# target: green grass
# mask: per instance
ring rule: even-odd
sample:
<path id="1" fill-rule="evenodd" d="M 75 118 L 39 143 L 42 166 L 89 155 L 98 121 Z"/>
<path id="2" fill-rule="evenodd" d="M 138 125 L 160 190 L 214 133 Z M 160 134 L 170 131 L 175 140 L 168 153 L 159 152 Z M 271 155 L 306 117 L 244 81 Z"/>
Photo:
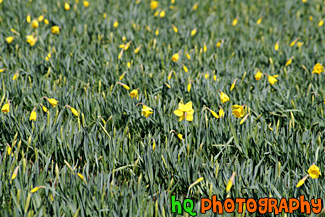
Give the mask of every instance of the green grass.
<path id="1" fill-rule="evenodd" d="M 0 113 L 0 204 L 1 216 L 171 216 L 170 197 L 175 194 L 177 199 L 192 198 L 198 201 L 202 197 L 216 196 L 222 201 L 228 195 L 233 198 L 296 197 L 305 195 L 306 199 L 317 198 L 325 199 L 325 121 L 324 116 L 325 74 L 311 74 L 315 63 L 325 64 L 325 43 L 324 26 L 318 27 L 319 21 L 325 18 L 325 3 L 320 0 L 309 0 L 304 4 L 300 0 L 276 1 L 250 0 L 243 1 L 235 0 L 222 1 L 200 0 L 196 11 L 191 10 L 196 1 L 176 0 L 173 10 L 171 1 L 159 1 L 158 9 L 165 10 L 165 18 L 154 17 L 155 10 L 150 10 L 150 0 L 143 0 L 138 4 L 133 0 L 90 1 L 89 7 L 85 8 L 82 3 L 69 0 L 71 11 L 64 11 L 64 1 L 40 1 L 4 0 L 0 6 L 0 69 L 5 68 L 0 74 L 0 107 L 12 99 L 10 113 Z M 173 112 L 181 101 L 193 101 L 194 117 L 193 122 L 179 121 Z M 240 126 L 240 119 L 233 116 L 231 106 L 235 104 L 248 105 L 250 114 L 245 122 Z M 317 179 L 308 178 L 303 186 L 296 188 L 297 182 L 307 174 L 307 170 L 314 162 L 323 174 Z M 25 21 L 28 14 L 34 19 L 42 15 L 50 21 L 49 26 L 40 21 L 39 28 L 34 29 Z M 279 74 L 278 81 L 275 85 L 270 85 L 265 75 L 257 82 L 254 77 L 258 69 L 271 75 Z M 218 104 L 225 110 L 225 118 L 215 119 L 204 107 L 219 111 Z M 152 108 L 154 112 L 149 118 L 142 117 L 140 102 Z M 237 172 L 234 185 L 228 194 L 225 189 L 233 171 Z M 130 41 L 130 47 L 119 60 L 119 45 Z M 34 33 L 38 40 L 33 47 L 26 42 L 26 36 Z M 230 98 L 229 102 L 221 103 L 218 89 L 223 90 Z M 42 96 L 58 99 L 59 105 L 53 108 Z M 131 87 L 129 91 L 116 83 L 123 72 L 127 72 L 121 82 Z M 128 92 L 139 87 L 139 100 L 130 97 Z M 29 115 L 36 105 L 37 121 L 29 122 Z M 76 118 L 65 105 L 70 105 L 81 113 Z M 50 28 L 55 25 L 60 26 L 60 35 L 53 35 Z M 289 45 L 297 37 L 304 44 L 300 47 Z M 186 141 L 181 142 L 170 130 L 183 134 Z M 180 52 L 180 58 L 177 63 L 171 61 L 172 54 Z M 12 147 L 14 156 L 7 155 L 6 142 Z M 4 40 L 9 36 L 16 36 L 10 45 Z M 19 166 L 17 177 L 11 182 L 12 173 Z M 199 177 L 204 177 L 203 181 L 188 189 Z M 46 187 L 31 194 L 31 189 L 37 186 Z M 38 103 L 47 107 L 50 113 L 44 113 Z M 192 80 L 192 90 L 187 92 L 188 80 Z M 236 87 L 230 92 L 230 86 L 237 77 Z M 197 34 L 191 38 L 191 30 L 197 27 Z M 293 56 L 292 64 L 285 67 L 286 61 Z M 44 59 L 51 51 L 52 57 L 49 62 Z M 171 24 L 177 26 L 179 33 L 174 33 Z M 274 45 L 278 41 L 280 50 L 274 51 Z M 20 76 L 14 81 L 13 76 L 18 70 Z M 237 26 L 232 26 L 232 22 L 238 16 Z M 117 19 L 120 25 L 114 29 L 113 24 Z M 190 70 L 185 73 L 181 64 L 185 65 Z M 133 51 L 142 44 L 139 54 Z M 261 16 L 263 21 L 259 25 L 255 23 Z M 186 51 L 191 55 L 191 61 L 186 58 Z M 219 48 L 215 46 L 219 40 L 223 41 Z M 174 70 L 170 81 L 167 75 Z M 84 177 L 84 181 L 76 174 L 81 173 Z M 258 216 L 247 212 L 245 216 Z M 15 29 L 19 34 L 11 32 L 11 28 Z M 203 51 L 204 42 L 208 52 Z M 215 74 L 220 81 L 213 80 Z M 159 28 L 159 35 L 154 34 Z M 200 208 L 197 202 L 196 211 Z"/>

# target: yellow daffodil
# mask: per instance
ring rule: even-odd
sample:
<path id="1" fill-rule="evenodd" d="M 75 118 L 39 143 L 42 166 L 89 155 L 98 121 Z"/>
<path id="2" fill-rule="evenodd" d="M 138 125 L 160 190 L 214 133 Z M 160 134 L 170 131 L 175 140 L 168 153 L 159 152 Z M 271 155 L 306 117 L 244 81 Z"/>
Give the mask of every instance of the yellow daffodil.
<path id="1" fill-rule="evenodd" d="M 190 92 L 191 88 L 191 82 L 190 80 L 187 86 L 187 92 Z"/>
<path id="2" fill-rule="evenodd" d="M 255 78 L 257 81 L 260 80 L 263 75 L 263 74 L 259 69 L 255 75 Z"/>
<path id="3" fill-rule="evenodd" d="M 73 115 L 75 115 L 77 118 L 79 115 L 78 111 L 69 105 L 65 105 L 64 108 L 67 107 L 69 108 Z"/>
<path id="4" fill-rule="evenodd" d="M 52 107 L 56 107 L 58 103 L 58 101 L 53 98 L 41 97 L 43 98 L 41 99 L 45 98 L 47 101 L 48 99 L 48 101 Z"/>
<path id="5" fill-rule="evenodd" d="M 293 47 L 299 39 L 300 38 L 297 38 L 289 44 L 291 45 L 289 46 Z"/>
<path id="6" fill-rule="evenodd" d="M 222 107 L 220 105 L 219 108 L 219 117 L 222 118 L 224 117 L 225 113 Z"/>
<path id="7" fill-rule="evenodd" d="M 319 177 L 321 175 L 319 167 L 318 167 L 314 164 L 308 169 L 308 172 L 309 176 L 313 179 L 315 179 Z"/>
<path id="8" fill-rule="evenodd" d="M 268 75 L 268 80 L 271 85 L 273 85 L 279 80 L 275 79 L 279 76 L 277 75 L 272 76 Z"/>
<path id="9" fill-rule="evenodd" d="M 233 105 L 232 108 L 233 111 L 232 112 L 233 115 L 238 118 L 241 118 L 245 116 L 245 113 L 244 106 L 238 105 Z"/>
<path id="10" fill-rule="evenodd" d="M 173 62 L 177 62 L 179 58 L 179 54 L 178 53 L 174 53 L 176 54 L 173 54 L 172 59 Z"/>
<path id="11" fill-rule="evenodd" d="M 183 64 L 183 70 L 186 72 L 188 72 L 188 68 Z"/>
<path id="12" fill-rule="evenodd" d="M 17 176 L 19 168 L 19 166 L 17 166 L 14 171 L 12 175 L 11 180 L 14 180 Z"/>
<path id="13" fill-rule="evenodd" d="M 172 23 L 172 28 L 175 33 L 178 33 L 178 28 L 174 25 Z"/>
<path id="14" fill-rule="evenodd" d="M 34 108 L 30 115 L 30 116 L 29 120 L 32 121 L 36 121 L 37 117 L 37 113 L 35 112 L 35 108 Z"/>
<path id="15" fill-rule="evenodd" d="M 305 180 L 310 176 L 308 175 L 306 176 L 299 181 L 296 186 L 297 188 L 301 186 L 305 183 Z"/>
<path id="16" fill-rule="evenodd" d="M 290 57 L 287 61 L 285 65 L 285 66 L 289 66 L 292 62 L 293 57 Z"/>
<path id="17" fill-rule="evenodd" d="M 164 12 L 166 11 L 162 10 L 159 15 L 161 18 L 164 18 L 166 13 Z"/>
<path id="18" fill-rule="evenodd" d="M 318 28 L 319 27 L 323 26 L 324 22 L 324 20 L 320 20 L 318 24 Z"/>
<path id="19" fill-rule="evenodd" d="M 219 119 L 220 118 L 218 114 L 209 108 L 207 106 L 206 108 L 212 115 L 214 117 L 217 119 Z"/>
<path id="20" fill-rule="evenodd" d="M 14 39 L 14 37 L 12 36 L 10 36 L 5 39 L 8 44 L 12 43 L 12 42 Z"/>
<path id="21" fill-rule="evenodd" d="M 84 8 L 85 6 L 86 8 L 89 7 L 89 1 L 83 1 Z"/>
<path id="22" fill-rule="evenodd" d="M 316 73 L 319 74 L 323 72 L 324 72 L 324 65 L 323 67 L 320 63 L 316 63 L 313 68 L 312 73 Z"/>
<path id="23" fill-rule="evenodd" d="M 183 135 L 179 133 L 178 133 L 174 130 L 173 130 L 169 133 L 174 133 L 178 138 L 180 141 L 183 141 Z"/>
<path id="24" fill-rule="evenodd" d="M 14 74 L 13 78 L 14 82 L 19 76 L 19 72 L 18 71 Z"/>
<path id="25" fill-rule="evenodd" d="M 27 23 L 30 23 L 31 21 L 31 16 L 29 14 L 26 18 Z"/>
<path id="26" fill-rule="evenodd" d="M 49 24 L 49 20 L 48 19 L 44 19 L 44 22 L 47 26 Z"/>
<path id="27" fill-rule="evenodd" d="M 256 23 L 258 25 L 262 22 L 262 18 L 259 18 Z"/>
<path id="28" fill-rule="evenodd" d="M 119 80 L 122 80 L 124 77 L 126 73 L 125 71 L 119 78 Z"/>
<path id="29" fill-rule="evenodd" d="M 9 144 L 6 144 L 7 148 L 7 152 L 8 156 L 13 156 L 13 152 L 12 149 Z"/>
<path id="30" fill-rule="evenodd" d="M 230 88 L 230 90 L 231 92 L 234 88 L 236 84 L 237 78 L 236 78 L 232 84 Z"/>
<path id="31" fill-rule="evenodd" d="M 181 121 L 185 119 L 188 121 L 192 121 L 193 119 L 194 109 L 192 107 L 192 103 L 191 101 L 187 103 L 184 105 L 181 101 L 178 105 L 178 109 L 174 111 L 174 114 L 179 117 L 179 121 Z"/>
<path id="32" fill-rule="evenodd" d="M 32 22 L 32 24 L 31 24 L 34 29 L 35 27 L 35 29 L 39 27 L 39 23 L 35 18 Z"/>
<path id="33" fill-rule="evenodd" d="M 66 2 L 64 5 L 64 9 L 67 11 L 70 10 L 70 5 Z"/>
<path id="34" fill-rule="evenodd" d="M 46 188 L 45 186 L 36 186 L 38 187 L 34 187 L 31 191 L 31 193 L 36 193 L 39 189 Z"/>
<path id="35" fill-rule="evenodd" d="M 140 50 L 142 46 L 141 44 L 140 46 L 139 46 L 134 50 L 134 54 L 137 54 Z"/>
<path id="36" fill-rule="evenodd" d="M 157 37 L 159 34 L 159 29 L 156 29 L 155 34 Z"/>
<path id="37" fill-rule="evenodd" d="M 191 32 L 191 36 L 194 37 L 195 36 L 197 32 L 197 28 L 194 28 Z"/>
<path id="38" fill-rule="evenodd" d="M 47 61 L 49 61 L 51 57 L 51 53 L 48 53 L 45 59 Z"/>
<path id="39" fill-rule="evenodd" d="M 222 102 L 223 103 L 224 103 L 230 100 L 230 99 L 227 94 L 226 94 L 223 92 L 219 90 L 220 92 L 220 98 Z"/>
<path id="40" fill-rule="evenodd" d="M 229 192 L 234 182 L 234 177 L 235 179 L 236 172 L 234 172 L 228 182 L 226 188 L 226 192 Z"/>
<path id="41" fill-rule="evenodd" d="M 118 21 L 116 21 L 113 23 L 113 27 L 116 28 L 117 28 L 119 24 Z"/>
<path id="42" fill-rule="evenodd" d="M 191 60 L 191 56 L 188 54 L 190 53 L 186 53 L 186 56 L 188 60 Z"/>
<path id="43" fill-rule="evenodd" d="M 40 103 L 40 105 L 42 108 L 43 112 L 47 113 L 48 111 L 48 110 L 45 106 Z"/>
<path id="44" fill-rule="evenodd" d="M 151 1 L 150 3 L 150 7 L 153 11 L 154 10 L 158 7 L 159 4 L 158 1 Z"/>
<path id="45" fill-rule="evenodd" d="M 300 48 L 304 43 L 305 42 L 297 42 L 297 47 Z"/>
<path id="46" fill-rule="evenodd" d="M 9 112 L 10 110 L 10 99 L 7 103 L 2 106 L 1 111 L 5 113 L 5 114 Z"/>
<path id="47" fill-rule="evenodd" d="M 232 26 L 236 26 L 238 22 L 238 19 L 236 17 L 232 22 Z"/>
<path id="48" fill-rule="evenodd" d="M 192 8 L 193 11 L 197 10 L 199 4 L 197 3 L 195 3 Z"/>
<path id="49" fill-rule="evenodd" d="M 36 38 L 32 35 L 27 35 L 26 37 L 26 41 L 31 45 L 29 46 L 34 46 L 36 44 L 37 40 L 37 38 Z"/>
<path id="50" fill-rule="evenodd" d="M 143 115 L 147 118 L 153 113 L 153 109 L 147 106 L 142 103 L 140 103 L 137 105 L 142 104 L 142 115 Z"/>
<path id="51" fill-rule="evenodd" d="M 55 26 L 51 27 L 51 32 L 54 34 L 59 34 L 60 32 L 60 27 L 58 26 Z"/>
<path id="52" fill-rule="evenodd" d="M 131 91 L 129 95 L 132 97 L 130 98 L 135 98 L 135 96 L 138 100 L 139 98 L 138 89 L 135 89 Z"/>
<path id="53" fill-rule="evenodd" d="M 205 42 L 203 48 L 204 53 L 208 52 L 207 51 L 207 47 Z"/>
<path id="54" fill-rule="evenodd" d="M 274 50 L 277 51 L 279 50 L 279 43 L 277 41 L 274 47 Z"/>
<path id="55" fill-rule="evenodd" d="M 42 15 L 38 17 L 38 22 L 42 22 L 44 20 L 44 16 Z"/>
<path id="56" fill-rule="evenodd" d="M 250 114 L 246 114 L 246 116 L 240 121 L 240 125 L 244 123 L 249 115 Z"/>
<path id="57" fill-rule="evenodd" d="M 131 88 L 129 86 L 123 83 L 119 82 L 116 83 L 122 86 L 126 89 L 129 90 Z"/>
<path id="58" fill-rule="evenodd" d="M 221 46 L 222 41 L 218 41 L 216 45 L 217 48 L 220 48 Z"/>

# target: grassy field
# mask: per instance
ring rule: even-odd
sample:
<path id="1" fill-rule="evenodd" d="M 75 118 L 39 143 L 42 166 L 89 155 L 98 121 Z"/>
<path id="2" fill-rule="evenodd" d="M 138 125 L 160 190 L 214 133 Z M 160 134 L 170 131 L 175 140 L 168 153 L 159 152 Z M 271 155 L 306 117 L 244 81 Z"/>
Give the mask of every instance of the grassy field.
<path id="1" fill-rule="evenodd" d="M 305 195 L 306 199 L 319 198 L 325 199 L 325 117 L 325 75 L 323 67 L 325 63 L 325 2 L 321 0 L 290 0 L 284 1 L 240 0 L 179 0 L 151 2 L 147 0 L 74 1 L 40 0 L 0 0 L 0 108 L 0 216 L 177 216 L 171 209 L 171 196 L 175 195 L 178 201 L 191 197 L 195 202 L 195 210 L 199 217 L 200 198 L 216 195 L 218 199 L 235 198 L 290 198 Z M 297 182 L 308 175 L 308 170 L 314 163 L 322 174 L 317 178 L 307 177 L 303 186 L 297 187 Z M 224 216 L 259 216 L 246 211 L 242 214 L 228 214 Z M 225 187 L 236 171 L 230 191 Z M 283 213 L 278 216 L 310 216 L 298 213 L 292 215 Z"/>

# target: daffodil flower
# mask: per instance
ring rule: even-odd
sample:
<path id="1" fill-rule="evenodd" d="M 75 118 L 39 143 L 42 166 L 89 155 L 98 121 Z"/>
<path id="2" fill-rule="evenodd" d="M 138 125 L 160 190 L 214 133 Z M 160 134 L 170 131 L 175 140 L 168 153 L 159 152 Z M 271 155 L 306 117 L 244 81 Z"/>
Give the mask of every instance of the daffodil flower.
<path id="1" fill-rule="evenodd" d="M 219 89 L 220 93 L 220 98 L 222 102 L 223 103 L 224 103 L 230 100 L 230 99 L 227 94 L 226 94 L 220 90 Z"/>
<path id="2" fill-rule="evenodd" d="M 194 28 L 191 32 L 191 36 L 194 37 L 195 36 L 197 32 L 197 28 Z"/>
<path id="3" fill-rule="evenodd" d="M 224 117 L 225 113 L 222 107 L 220 105 L 219 108 L 219 117 L 222 118 Z"/>
<path id="4" fill-rule="evenodd" d="M 69 108 L 73 115 L 75 115 L 77 118 L 79 115 L 78 111 L 69 105 L 65 105 L 64 108 L 67 107 Z"/>
<path id="5" fill-rule="evenodd" d="M 129 95 L 132 97 L 130 98 L 135 98 L 135 96 L 138 100 L 139 98 L 138 89 L 135 89 L 131 91 Z"/>
<path id="6" fill-rule="evenodd" d="M 232 26 L 236 26 L 238 22 L 238 19 L 236 17 L 232 22 Z"/>
<path id="7" fill-rule="evenodd" d="M 176 54 L 173 54 L 172 59 L 173 62 L 177 62 L 179 58 L 179 54 L 178 53 L 174 53 Z"/>
<path id="8" fill-rule="evenodd" d="M 154 10 L 158 7 L 159 4 L 158 1 L 151 1 L 150 3 L 150 7 L 153 11 Z"/>
<path id="9" fill-rule="evenodd" d="M 38 39 L 36 38 L 32 35 L 27 35 L 26 37 L 26 41 L 32 46 L 34 46 L 36 43 Z"/>
<path id="10" fill-rule="evenodd" d="M 44 105 L 40 103 L 39 105 L 40 105 L 43 111 L 43 112 L 47 113 L 48 111 L 48 110 Z"/>
<path id="11" fill-rule="evenodd" d="M 120 85 L 123 87 L 128 90 L 131 88 L 127 85 L 123 83 L 119 82 L 116 83 Z"/>
<path id="12" fill-rule="evenodd" d="M 193 117 L 194 111 L 192 107 L 192 103 L 191 101 L 187 103 L 184 105 L 181 101 L 178 105 L 178 109 L 174 111 L 174 114 L 179 117 L 179 121 L 181 121 L 185 119 L 188 121 L 193 121 Z"/>
<path id="13" fill-rule="evenodd" d="M 11 44 L 14 39 L 14 37 L 12 36 L 10 36 L 5 39 L 8 44 Z"/>
<path id="14" fill-rule="evenodd" d="M 226 188 L 226 192 L 229 192 L 234 183 L 234 177 L 235 179 L 236 172 L 234 172 L 228 182 Z"/>
<path id="15" fill-rule="evenodd" d="M 271 85 L 273 85 L 279 80 L 275 79 L 280 75 L 276 75 L 272 76 L 268 75 L 268 80 Z"/>
<path id="16" fill-rule="evenodd" d="M 54 34 L 59 34 L 60 32 L 60 27 L 58 26 L 55 26 L 51 27 L 51 32 Z"/>
<path id="17" fill-rule="evenodd" d="M 8 102 L 2 106 L 1 111 L 5 113 L 5 114 L 9 112 L 10 110 L 10 104 L 11 100 L 8 100 Z"/>
<path id="18" fill-rule="evenodd" d="M 274 47 L 274 50 L 277 51 L 279 50 L 279 43 L 277 41 Z"/>
<path id="19" fill-rule="evenodd" d="M 113 27 L 116 28 L 117 28 L 119 24 L 118 21 L 116 21 L 113 23 Z"/>
<path id="20" fill-rule="evenodd" d="M 178 29 L 175 25 L 171 24 L 172 26 L 173 31 L 176 33 L 178 33 Z"/>
<path id="21" fill-rule="evenodd" d="M 314 164 L 313 165 L 312 164 L 308 170 L 308 173 L 311 178 L 314 179 L 318 178 L 321 174 L 320 171 L 319 167 Z"/>
<path id="22" fill-rule="evenodd" d="M 58 101 L 53 98 L 42 97 L 42 100 L 44 98 L 48 100 L 48 101 L 51 105 L 52 107 L 56 107 L 58 103 Z"/>
<path id="23" fill-rule="evenodd" d="M 233 105 L 232 108 L 233 109 L 232 113 L 235 117 L 240 118 L 244 117 L 245 113 L 244 106 L 238 105 Z"/>
<path id="24" fill-rule="evenodd" d="M 260 80 L 263 75 L 263 74 L 259 69 L 255 75 L 255 78 L 257 81 Z"/>
<path id="25" fill-rule="evenodd" d="M 142 46 L 141 44 L 140 46 L 139 46 L 134 50 L 134 54 L 137 54 L 140 50 Z"/>
<path id="26" fill-rule="evenodd" d="M 306 179 L 310 176 L 308 175 L 306 176 L 299 181 L 296 186 L 298 188 L 304 184 Z"/>
<path id="27" fill-rule="evenodd" d="M 218 114 L 209 108 L 207 107 L 204 108 L 207 109 L 212 115 L 214 117 L 217 119 L 219 119 L 220 118 Z"/>
<path id="28" fill-rule="evenodd" d="M 142 103 L 141 103 L 137 104 L 140 105 L 141 104 L 142 106 L 142 115 L 144 115 L 147 119 L 152 113 L 153 115 L 153 109 L 147 106 Z"/>
<path id="29" fill-rule="evenodd" d="M 320 73 L 324 72 L 324 65 L 323 67 L 320 63 L 316 63 L 313 68 L 312 73 L 322 74 Z"/>
<path id="30" fill-rule="evenodd" d="M 31 24 L 34 29 L 35 27 L 35 29 L 39 27 L 39 23 L 35 18 L 32 22 L 32 24 Z"/>
<path id="31" fill-rule="evenodd" d="M 287 61 L 285 65 L 285 66 L 289 66 L 292 62 L 292 59 L 295 57 L 290 57 Z"/>
<path id="32" fill-rule="evenodd" d="M 89 7 L 89 1 L 83 1 L 83 4 L 85 8 Z"/>
<path id="33" fill-rule="evenodd" d="M 70 10 L 70 5 L 66 2 L 64 5 L 64 9 L 67 11 Z"/>
<path id="34" fill-rule="evenodd" d="M 182 140 L 184 139 L 182 134 L 178 133 L 174 130 L 170 130 L 172 131 L 169 133 L 174 133 L 178 138 L 180 141 L 184 141 Z"/>
<path id="35" fill-rule="evenodd" d="M 32 111 L 30 115 L 30 116 L 29 120 L 32 121 L 36 121 L 37 117 L 37 113 L 35 112 L 36 106 Z"/>

